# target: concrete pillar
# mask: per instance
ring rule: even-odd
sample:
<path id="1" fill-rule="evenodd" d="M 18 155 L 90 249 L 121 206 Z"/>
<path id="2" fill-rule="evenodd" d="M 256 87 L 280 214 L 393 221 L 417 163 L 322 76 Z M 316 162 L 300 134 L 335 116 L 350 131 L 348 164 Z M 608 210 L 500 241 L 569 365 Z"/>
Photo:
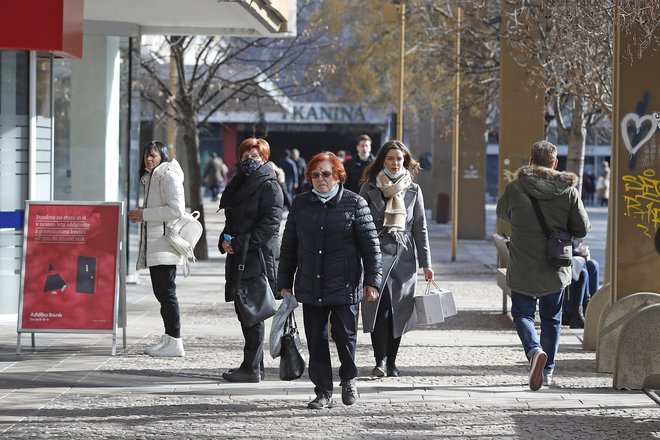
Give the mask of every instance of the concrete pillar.
<path id="1" fill-rule="evenodd" d="M 460 138 L 459 145 L 460 145 L 458 174 L 458 238 L 482 240 L 485 235 L 486 144 L 486 122 L 482 107 L 471 106 L 461 105 L 460 125 L 459 134 Z M 464 86 L 461 94 L 464 103 L 472 98 Z"/>
<path id="2" fill-rule="evenodd" d="M 446 113 L 436 113 L 433 122 L 434 131 L 433 151 L 432 155 L 433 161 L 433 166 L 431 172 L 432 188 L 434 190 L 429 193 L 424 193 L 427 206 L 433 206 L 433 218 L 437 220 L 443 217 L 447 219 L 444 223 L 449 222 L 450 212 L 450 205 L 452 166 L 452 159 L 451 115 Z M 438 197 L 439 193 L 444 196 Z"/>
<path id="3" fill-rule="evenodd" d="M 119 37 L 91 36 L 84 36 L 83 60 L 72 63 L 71 88 L 70 158 L 71 168 L 71 199 L 81 201 L 117 201 L 119 197 L 119 183 L 118 179 L 119 159 L 120 66 Z"/>
<path id="4" fill-rule="evenodd" d="M 529 82 L 529 68 L 520 66 L 511 55 L 513 50 L 505 39 L 501 39 L 500 79 L 500 111 L 498 177 L 498 194 L 503 194 L 506 184 L 513 180 L 515 172 L 520 166 L 528 164 L 530 149 L 533 143 L 544 138 L 544 90 L 539 87 L 533 87 Z M 498 219 L 497 232 L 510 234 L 510 227 Z M 503 0 L 502 5 L 503 10 L 508 7 L 507 2 Z M 517 54 L 517 58 L 521 60 L 522 54 Z M 507 16 L 503 13 L 503 20 L 507 20 Z"/>
<path id="5" fill-rule="evenodd" d="M 630 57 L 629 53 L 637 54 L 637 42 L 644 40 L 642 32 L 637 28 L 623 30 L 616 26 L 615 42 L 613 138 L 610 195 L 609 199 L 612 227 L 609 236 L 613 303 L 638 291 L 660 292 L 660 279 L 657 275 L 660 259 L 660 241 L 658 235 L 660 223 L 660 132 L 658 128 L 660 121 L 660 83 L 657 78 L 660 67 L 660 54 L 652 48 L 645 51 L 640 59 Z M 656 37 L 660 37 L 660 30 L 656 29 Z"/>

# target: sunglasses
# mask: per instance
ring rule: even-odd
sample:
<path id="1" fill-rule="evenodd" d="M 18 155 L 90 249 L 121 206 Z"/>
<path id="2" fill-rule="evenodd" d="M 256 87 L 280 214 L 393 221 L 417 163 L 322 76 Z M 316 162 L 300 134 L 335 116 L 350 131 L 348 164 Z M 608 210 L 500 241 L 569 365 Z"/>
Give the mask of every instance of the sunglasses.
<path id="1" fill-rule="evenodd" d="M 312 179 L 317 179 L 321 177 L 322 176 L 326 179 L 332 176 L 332 172 L 330 171 L 326 171 L 320 172 L 314 171 L 316 172 L 311 172 L 310 175 Z"/>

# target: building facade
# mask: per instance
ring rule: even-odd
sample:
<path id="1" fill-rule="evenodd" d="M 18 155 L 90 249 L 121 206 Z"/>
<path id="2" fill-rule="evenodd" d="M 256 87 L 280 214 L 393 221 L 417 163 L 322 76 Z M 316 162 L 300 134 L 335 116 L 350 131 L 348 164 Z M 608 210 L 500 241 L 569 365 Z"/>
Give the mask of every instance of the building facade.
<path id="1" fill-rule="evenodd" d="M 223 1 L 209 0 L 112 0 L 23 0 L 3 3 L 0 7 L 5 23 L 0 31 L 0 214 L 0 284 L 4 287 L 0 292 L 0 316 L 15 317 L 18 309 L 23 251 L 23 218 L 26 200 L 124 201 L 129 209 L 137 204 L 137 170 L 140 145 L 140 98 L 134 85 L 139 77 L 140 36 L 154 34 L 272 36 L 290 36 L 296 34 L 296 0 Z M 126 236 L 131 266 L 131 241 Z M 127 228 L 127 234 L 136 234 L 135 226 Z"/>

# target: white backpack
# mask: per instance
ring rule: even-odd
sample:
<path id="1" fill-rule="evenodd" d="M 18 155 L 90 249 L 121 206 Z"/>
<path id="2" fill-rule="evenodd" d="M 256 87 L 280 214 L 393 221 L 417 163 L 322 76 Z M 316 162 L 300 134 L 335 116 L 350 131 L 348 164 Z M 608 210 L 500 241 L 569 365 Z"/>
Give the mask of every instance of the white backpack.
<path id="1" fill-rule="evenodd" d="M 176 221 L 172 227 L 167 227 L 165 237 L 176 252 L 184 258 L 184 276 L 188 277 L 190 272 L 189 263 L 189 259 L 192 259 L 193 263 L 197 260 L 194 255 L 194 248 L 202 235 L 203 229 L 201 223 L 197 220 L 200 214 L 197 210 L 191 213 L 185 213 L 181 218 Z"/>

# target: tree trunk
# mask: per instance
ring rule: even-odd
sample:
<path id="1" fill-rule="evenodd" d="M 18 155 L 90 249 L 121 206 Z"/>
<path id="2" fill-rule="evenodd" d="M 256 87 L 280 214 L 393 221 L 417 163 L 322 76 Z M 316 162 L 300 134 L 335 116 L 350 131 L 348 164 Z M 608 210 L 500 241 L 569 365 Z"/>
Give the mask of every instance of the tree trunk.
<path id="1" fill-rule="evenodd" d="M 200 260 L 208 260 L 208 248 L 206 238 L 205 220 L 202 195 L 202 179 L 200 167 L 199 144 L 199 131 L 195 124 L 180 124 L 179 126 L 183 131 L 183 138 L 186 150 L 187 166 L 185 172 L 185 176 L 189 186 L 189 192 L 190 196 L 189 205 L 192 211 L 199 211 L 200 215 L 199 220 L 203 227 L 202 235 L 194 250 L 196 258 Z M 197 121 L 197 115 L 187 120 Z"/>
<path id="2" fill-rule="evenodd" d="M 581 194 L 585 155 L 586 133 L 586 128 L 585 105 L 583 98 L 575 97 L 573 101 L 574 105 L 572 110 L 571 125 L 569 132 L 569 136 L 567 160 L 567 171 L 575 173 L 578 177 L 578 192 Z"/>

